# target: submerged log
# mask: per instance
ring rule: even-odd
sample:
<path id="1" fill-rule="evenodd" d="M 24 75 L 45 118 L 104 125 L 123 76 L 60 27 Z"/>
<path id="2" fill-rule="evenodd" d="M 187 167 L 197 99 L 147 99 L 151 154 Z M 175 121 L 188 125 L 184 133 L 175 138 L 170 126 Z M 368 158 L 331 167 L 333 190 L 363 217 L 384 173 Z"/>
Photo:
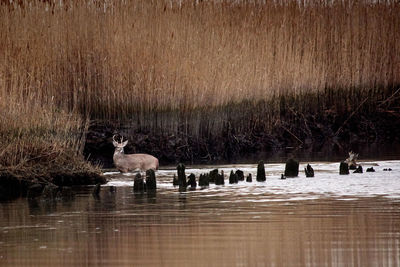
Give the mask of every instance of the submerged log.
<path id="1" fill-rule="evenodd" d="M 195 176 L 192 172 L 188 177 L 188 184 L 190 187 L 190 189 L 195 189 L 197 185 L 196 181 Z"/>
<path id="2" fill-rule="evenodd" d="M 285 170 L 284 175 L 287 177 L 296 177 L 298 176 L 299 168 L 299 162 L 291 158 L 289 159 L 288 159 L 285 166 Z"/>
<path id="3" fill-rule="evenodd" d="M 264 163 L 263 161 L 259 161 L 257 168 L 257 174 L 256 179 L 258 182 L 262 182 L 266 181 L 266 179 Z"/>
<path id="4" fill-rule="evenodd" d="M 372 167 L 368 168 L 367 167 L 366 172 L 375 172 L 375 169 Z"/>
<path id="5" fill-rule="evenodd" d="M 340 164 L 339 170 L 339 174 L 342 175 L 348 175 L 349 173 L 349 167 L 347 162 L 343 161 Z"/>
<path id="6" fill-rule="evenodd" d="M 361 165 L 359 165 L 353 173 L 363 173 L 363 169 Z"/>
<path id="7" fill-rule="evenodd" d="M 156 190 L 156 178 L 155 173 L 153 169 L 150 169 L 146 171 L 146 187 L 147 191 Z"/>
<path id="8" fill-rule="evenodd" d="M 199 181 L 199 186 L 204 187 L 208 187 L 209 185 L 209 175 L 207 174 L 200 174 Z"/>
<path id="9" fill-rule="evenodd" d="M 134 179 L 134 183 L 133 190 L 135 193 L 141 193 L 145 191 L 145 184 L 143 179 L 140 173 L 137 173 Z"/>
<path id="10" fill-rule="evenodd" d="M 250 172 L 246 178 L 246 182 L 252 182 L 252 175 Z"/>
<path id="11" fill-rule="evenodd" d="M 238 175 L 237 177 L 236 173 L 232 172 L 234 171 L 232 170 L 229 177 L 229 183 L 231 184 L 238 183 Z"/>
<path id="12" fill-rule="evenodd" d="M 244 172 L 240 170 L 236 170 L 236 174 L 238 178 L 238 181 L 244 181 Z"/>
<path id="13" fill-rule="evenodd" d="M 307 163 L 307 168 L 306 166 L 305 171 L 306 177 L 314 177 L 314 170 L 309 163 L 308 165 Z"/>
<path id="14" fill-rule="evenodd" d="M 179 163 L 177 167 L 178 181 L 178 183 L 180 188 L 186 188 L 187 186 L 187 182 L 185 172 L 185 165 L 181 163 Z"/>

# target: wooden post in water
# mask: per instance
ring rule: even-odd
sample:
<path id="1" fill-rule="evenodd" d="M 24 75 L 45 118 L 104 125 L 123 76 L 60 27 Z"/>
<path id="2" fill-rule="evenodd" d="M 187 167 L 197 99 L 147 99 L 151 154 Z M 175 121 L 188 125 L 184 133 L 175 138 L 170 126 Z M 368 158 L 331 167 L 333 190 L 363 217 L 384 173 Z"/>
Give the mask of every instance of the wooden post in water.
<path id="1" fill-rule="evenodd" d="M 190 187 L 190 189 L 194 190 L 196 187 L 197 186 L 195 176 L 192 172 L 188 177 L 188 183 Z"/>
<path id="2" fill-rule="evenodd" d="M 289 177 L 296 177 L 298 176 L 299 168 L 299 162 L 291 158 L 289 159 L 288 159 L 286 163 L 284 176 Z"/>
<path id="3" fill-rule="evenodd" d="M 236 173 L 232 172 L 234 171 L 232 169 L 229 177 L 229 183 L 231 184 L 238 183 L 238 175 L 237 177 Z"/>
<path id="4" fill-rule="evenodd" d="M 178 183 L 180 188 L 186 188 L 187 186 L 187 184 L 185 172 L 185 165 L 181 163 L 179 163 L 177 167 L 178 179 Z"/>
<path id="5" fill-rule="evenodd" d="M 224 185 L 224 173 L 225 172 L 221 171 L 221 174 L 217 174 L 215 182 L 216 185 Z"/>
<path id="6" fill-rule="evenodd" d="M 339 170 L 339 174 L 342 175 L 348 175 L 349 173 L 349 167 L 347 162 L 342 161 L 340 164 Z"/>
<path id="7" fill-rule="evenodd" d="M 199 181 L 199 186 L 204 187 L 208 187 L 209 185 L 209 175 L 207 174 L 200 174 Z"/>
<path id="8" fill-rule="evenodd" d="M 215 169 L 209 172 L 209 182 L 214 183 L 216 182 L 218 175 L 218 169 Z"/>
<path id="9" fill-rule="evenodd" d="M 243 171 L 239 170 L 236 170 L 236 174 L 238 178 L 238 181 L 244 181 L 244 175 Z"/>
<path id="10" fill-rule="evenodd" d="M 155 173 L 153 169 L 150 169 L 146 171 L 146 185 L 147 191 L 156 190 L 156 178 Z"/>
<path id="11" fill-rule="evenodd" d="M 314 171 L 310 164 L 307 164 L 307 168 L 306 166 L 305 171 L 306 177 L 314 177 Z"/>
<path id="12" fill-rule="evenodd" d="M 352 173 L 363 173 L 363 169 L 361 165 L 358 165 L 358 166 L 354 172 Z"/>
<path id="13" fill-rule="evenodd" d="M 266 179 L 264 163 L 263 161 L 259 161 L 257 168 L 257 174 L 256 179 L 258 182 L 262 182 L 266 181 Z"/>
<path id="14" fill-rule="evenodd" d="M 176 174 L 174 174 L 173 177 L 173 184 L 174 186 L 178 186 L 179 184 L 179 182 L 176 176 Z"/>
<path id="15" fill-rule="evenodd" d="M 134 179 L 134 183 L 133 190 L 135 193 L 144 192 L 145 188 L 145 185 L 142 177 L 140 173 L 137 173 Z"/>
<path id="16" fill-rule="evenodd" d="M 246 179 L 246 182 L 252 182 L 252 175 L 253 174 L 249 173 Z"/>

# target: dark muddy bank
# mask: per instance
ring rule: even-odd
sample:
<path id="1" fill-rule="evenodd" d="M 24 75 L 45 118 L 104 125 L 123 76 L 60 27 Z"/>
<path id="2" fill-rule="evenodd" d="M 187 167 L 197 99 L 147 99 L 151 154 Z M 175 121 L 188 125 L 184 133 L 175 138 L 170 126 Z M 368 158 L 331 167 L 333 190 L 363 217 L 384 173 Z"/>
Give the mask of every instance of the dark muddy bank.
<path id="1" fill-rule="evenodd" d="M 261 107 L 254 106 L 250 109 L 241 104 L 222 111 L 203 111 L 187 116 L 175 116 L 180 122 L 174 130 L 168 128 L 143 126 L 129 120 L 123 121 L 93 121 L 88 133 L 84 153 L 89 160 L 101 165 L 106 168 L 112 167 L 112 157 L 114 148 L 111 142 L 113 134 L 121 134 L 129 140 L 125 153 L 149 153 L 159 158 L 161 164 L 174 164 L 179 162 L 196 163 L 220 163 L 227 162 L 232 163 L 240 161 L 249 160 L 256 162 L 260 159 L 266 159 L 279 155 L 284 158 L 290 153 L 297 157 L 302 158 L 316 155 L 315 160 L 332 160 L 343 159 L 350 150 L 360 152 L 363 158 L 373 158 L 382 157 L 382 153 L 400 155 L 397 151 L 389 151 L 400 147 L 400 114 L 398 110 L 368 109 L 356 108 L 347 112 L 342 112 L 332 109 L 325 109 L 320 112 L 297 112 L 291 108 L 283 108 L 278 116 L 273 116 L 268 113 L 266 104 Z M 167 115 L 153 115 L 152 119 Z"/>
<path id="2" fill-rule="evenodd" d="M 0 201 L 21 197 L 27 197 L 32 189 L 35 195 L 31 196 L 33 197 L 40 196 L 46 186 L 50 186 L 54 187 L 54 193 L 62 192 L 62 189 L 66 187 L 84 185 L 91 185 L 99 183 L 103 184 L 106 183 L 106 178 L 99 173 L 91 171 L 62 171 L 61 169 L 38 173 L 31 170 L 20 170 L 16 171 L 6 170 L 0 170 Z"/>

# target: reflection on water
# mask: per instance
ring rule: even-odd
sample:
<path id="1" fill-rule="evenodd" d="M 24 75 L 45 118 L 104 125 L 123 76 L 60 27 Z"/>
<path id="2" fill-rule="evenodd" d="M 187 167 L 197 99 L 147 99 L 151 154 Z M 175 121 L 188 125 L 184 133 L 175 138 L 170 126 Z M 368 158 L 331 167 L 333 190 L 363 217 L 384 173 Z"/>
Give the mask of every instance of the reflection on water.
<path id="1" fill-rule="evenodd" d="M 84 265 L 131 266 L 149 265 L 154 266 L 325 266 L 400 266 L 400 197 L 395 194 L 381 194 L 385 187 L 394 187 L 387 181 L 400 178 L 395 170 L 390 175 L 377 172 L 375 178 L 369 174 L 336 177 L 330 170 L 330 164 L 321 164 L 321 171 L 312 179 L 302 177 L 282 181 L 278 179 L 279 166 L 266 166 L 272 173 L 266 183 L 251 183 L 242 182 L 237 185 L 213 186 L 207 189 L 180 193 L 171 184 L 170 171 L 166 170 L 158 173 L 159 188 L 155 194 L 133 194 L 128 181 L 131 177 L 115 177 L 111 184 L 119 185 L 115 192 L 109 192 L 109 186 L 103 186 L 99 199 L 92 198 L 89 187 L 78 189 L 75 199 L 69 202 L 32 202 L 22 199 L 0 204 L 0 266 L 80 266 Z M 354 191 L 336 188 L 347 187 L 356 184 Z M 323 183 L 329 188 L 330 194 L 323 194 Z M 376 191 L 372 190 L 379 185 L 379 179 L 385 185 Z M 371 186 L 363 191 L 357 187 Z M 253 167 L 247 166 L 246 170 L 251 171 Z"/>

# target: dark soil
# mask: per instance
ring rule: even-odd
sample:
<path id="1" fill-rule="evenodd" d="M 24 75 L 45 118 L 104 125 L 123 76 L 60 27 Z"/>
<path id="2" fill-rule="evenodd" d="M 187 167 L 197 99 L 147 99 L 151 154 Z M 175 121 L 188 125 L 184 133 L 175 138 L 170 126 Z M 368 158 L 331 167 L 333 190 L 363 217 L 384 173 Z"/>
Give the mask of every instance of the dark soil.
<path id="1" fill-rule="evenodd" d="M 52 184 L 59 187 L 67 186 L 86 185 L 91 185 L 99 183 L 103 184 L 106 183 L 106 179 L 100 173 L 86 171 L 78 172 L 67 172 L 55 171 L 40 175 L 34 174 L 30 171 L 20 171 L 0 170 L 0 201 L 16 198 L 21 196 L 23 197 L 27 196 L 28 188 L 35 185 L 40 185 L 43 189 L 45 185 Z"/>

